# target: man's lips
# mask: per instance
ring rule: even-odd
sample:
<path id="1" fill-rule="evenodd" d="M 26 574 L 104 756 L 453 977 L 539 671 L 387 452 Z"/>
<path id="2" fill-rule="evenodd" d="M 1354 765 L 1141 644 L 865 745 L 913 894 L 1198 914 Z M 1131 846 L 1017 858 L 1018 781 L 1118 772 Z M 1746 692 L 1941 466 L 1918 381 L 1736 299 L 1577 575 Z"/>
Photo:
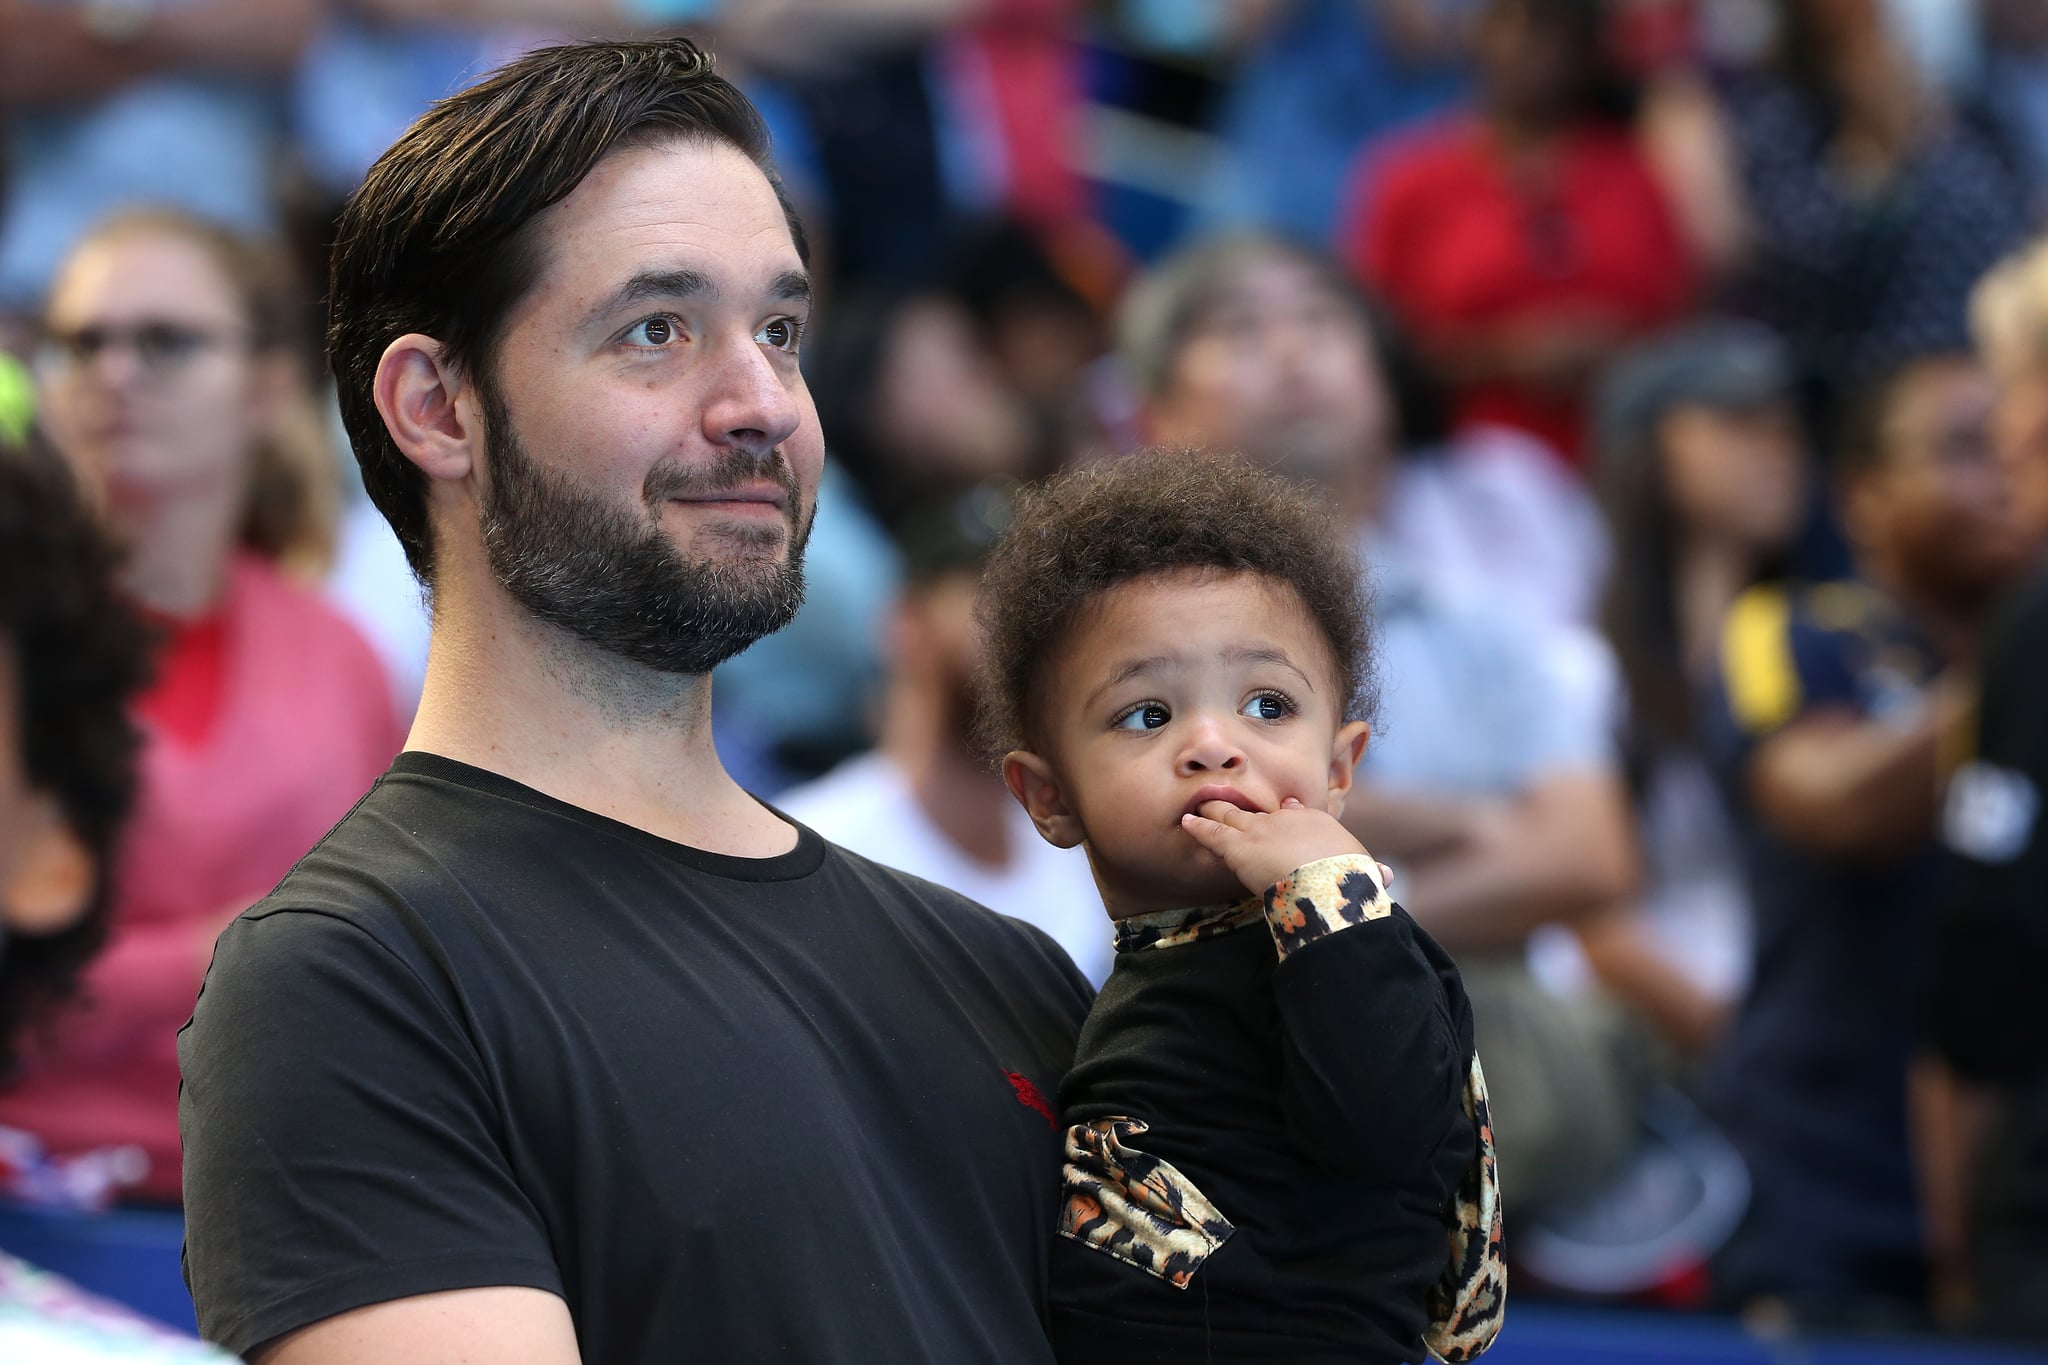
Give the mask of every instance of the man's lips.
<path id="1" fill-rule="evenodd" d="M 788 492 L 778 484 L 765 482 L 703 493 L 674 496 L 669 500 L 692 505 L 718 507 L 755 506 L 780 512 L 787 506 Z"/>
<path id="2" fill-rule="evenodd" d="M 1263 813 L 1259 806 L 1232 786 L 1209 785 L 1199 788 L 1184 807 L 1182 814 L 1200 814 L 1200 807 L 1212 801 L 1222 801 L 1250 813 Z"/>

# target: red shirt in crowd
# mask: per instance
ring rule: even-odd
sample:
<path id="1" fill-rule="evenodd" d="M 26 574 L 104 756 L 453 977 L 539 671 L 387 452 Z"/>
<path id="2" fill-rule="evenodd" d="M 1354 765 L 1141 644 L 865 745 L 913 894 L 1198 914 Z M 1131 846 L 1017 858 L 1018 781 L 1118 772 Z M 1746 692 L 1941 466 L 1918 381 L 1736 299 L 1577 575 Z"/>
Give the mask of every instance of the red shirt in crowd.
<path id="1" fill-rule="evenodd" d="M 217 615 L 168 629 L 154 684 L 135 706 L 145 734 L 137 803 L 118 856 L 108 945 L 86 970 L 81 999 L 45 1034 L 34 1034 L 26 1072 L 0 1094 L 0 1125 L 31 1132 L 59 1156 L 131 1144 L 148 1155 L 149 1172 L 136 1194 L 167 1203 L 180 1199 L 176 1033 L 192 1012 L 215 938 L 238 911 L 261 898 L 364 794 L 397 752 L 404 738 L 381 667 L 369 647 L 335 611 L 252 555 L 237 559 Z"/>
<path id="2" fill-rule="evenodd" d="M 1495 136 L 1475 118 L 1462 117 L 1424 129 L 1364 160 L 1355 173 L 1340 246 L 1349 264 L 1427 352 L 1454 338 L 1557 321 L 1561 329 L 1596 318 L 1627 332 L 1649 331 L 1679 315 L 1695 290 L 1693 268 L 1668 201 L 1636 143 L 1624 130 L 1589 127 L 1566 134 L 1556 152 L 1555 173 L 1544 188 L 1515 183 Z M 1504 380 L 1475 381 L 1453 396 L 1458 425 L 1497 424 L 1532 433 L 1574 464 L 1582 462 L 1582 395 Z"/>

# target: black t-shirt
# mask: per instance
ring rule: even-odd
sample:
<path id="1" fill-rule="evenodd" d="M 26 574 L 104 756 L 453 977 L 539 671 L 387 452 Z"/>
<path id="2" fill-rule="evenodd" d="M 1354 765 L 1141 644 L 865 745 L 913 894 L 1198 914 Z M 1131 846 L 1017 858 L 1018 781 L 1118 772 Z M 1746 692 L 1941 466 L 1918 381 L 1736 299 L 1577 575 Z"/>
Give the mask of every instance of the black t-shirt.
<path id="1" fill-rule="evenodd" d="M 1452 1268 L 1446 1241 L 1478 1179 L 1493 1182 L 1489 1120 L 1467 1108 L 1468 1087 L 1476 1083 L 1472 1012 L 1452 960 L 1348 858 L 1305 867 L 1259 902 L 1121 921 L 1116 964 L 1087 1022 L 1060 1098 L 1071 1131 L 1062 1222 L 1052 1265 L 1054 1338 L 1062 1365 L 1160 1365 L 1178 1361 L 1318 1365 L 1421 1361 L 1436 1306 L 1430 1299 Z M 1470 1296 L 1440 1340 L 1447 1359 L 1467 1359 L 1491 1341 L 1502 1314 L 1499 1225 L 1490 1224 L 1491 1247 L 1472 1249 Z M 1467 1203 L 1465 1219 L 1491 1222 Z"/>
<path id="2" fill-rule="evenodd" d="M 349 1308 L 421 1293 L 491 1285 L 536 1286 L 566 1300 L 585 1362 L 1046 1362 L 1045 1259 L 1057 1205 L 1058 1135 L 1040 1095 L 1067 1066 L 1089 987 L 1047 935 L 911 877 L 874 865 L 803 831 L 792 853 L 762 860 L 719 856 L 672 843 L 450 760 L 408 752 L 317 849 L 223 936 L 193 1019 L 180 1037 L 189 1280 L 205 1335 L 238 1352 Z"/>
<path id="3" fill-rule="evenodd" d="M 1932 957 L 1929 1021 L 1934 1042 L 1960 1073 L 1980 1081 L 2048 1089 L 2048 996 L 2040 988 L 2048 976 L 2048 760 L 2048 573 L 2031 580 L 2001 611 L 1986 634 L 1977 754 L 1952 780 L 1942 826 L 1951 872 Z"/>
<path id="4" fill-rule="evenodd" d="M 1986 635 L 1977 751 L 1951 782 L 1943 831 L 1952 877 L 1939 909 L 1929 967 L 1928 1028 L 1932 1044 L 1960 1074 L 1997 1092 L 2003 1101 L 1970 1166 L 1969 1232 L 1982 1330 L 2003 1335 L 2048 1338 L 2048 1249 L 2039 1233 L 2048 1223 L 2048 974 L 2048 724 L 2048 573 L 2030 581 L 2003 607 Z"/>

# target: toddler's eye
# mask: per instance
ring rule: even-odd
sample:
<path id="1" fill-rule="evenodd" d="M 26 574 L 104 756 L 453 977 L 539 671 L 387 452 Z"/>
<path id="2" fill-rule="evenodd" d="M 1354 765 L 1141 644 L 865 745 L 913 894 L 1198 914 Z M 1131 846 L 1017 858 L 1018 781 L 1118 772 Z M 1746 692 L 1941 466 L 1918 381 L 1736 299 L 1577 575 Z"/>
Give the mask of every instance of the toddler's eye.
<path id="1" fill-rule="evenodd" d="M 1142 731 L 1156 730 L 1168 723 L 1171 715 L 1164 705 L 1157 703 L 1145 703 L 1125 713 L 1115 721 L 1114 727 L 1125 730 Z"/>
<path id="2" fill-rule="evenodd" d="M 1274 721 L 1286 718 L 1294 709 L 1292 703 L 1281 694 L 1268 692 L 1255 695 L 1241 709 L 1240 714 L 1256 719 Z"/>

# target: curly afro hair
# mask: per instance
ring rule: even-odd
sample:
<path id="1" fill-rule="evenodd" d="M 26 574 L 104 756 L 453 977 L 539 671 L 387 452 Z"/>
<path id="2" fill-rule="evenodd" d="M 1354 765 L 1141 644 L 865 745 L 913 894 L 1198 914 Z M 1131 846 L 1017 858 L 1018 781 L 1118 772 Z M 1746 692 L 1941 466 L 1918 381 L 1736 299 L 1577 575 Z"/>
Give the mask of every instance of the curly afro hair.
<path id="1" fill-rule="evenodd" d="M 101 874 L 85 913 L 73 927 L 50 935 L 9 937 L 0 956 L 0 1077 L 12 1069 L 23 1024 L 72 993 L 82 968 L 104 939 L 108 907 L 106 871 L 132 800 L 139 739 L 127 707 L 148 676 L 149 633 L 116 596 L 117 554 L 97 527 L 66 470 L 45 447 L 12 448 L 0 442 L 0 655 L 12 655 L 26 778 L 32 788 L 52 795 Z"/>
<path id="2" fill-rule="evenodd" d="M 1303 486 L 1255 468 L 1238 456 L 1179 449 L 1153 449 L 1067 471 L 1024 493 L 984 572 L 976 610 L 985 643 L 977 740 L 992 759 L 1032 742 L 1047 666 L 1090 602 L 1122 583 L 1154 574 L 1189 570 L 1255 574 L 1291 587 L 1332 651 L 1345 719 L 1370 719 L 1376 707 L 1370 616 L 1360 568 L 1327 504 Z"/>

